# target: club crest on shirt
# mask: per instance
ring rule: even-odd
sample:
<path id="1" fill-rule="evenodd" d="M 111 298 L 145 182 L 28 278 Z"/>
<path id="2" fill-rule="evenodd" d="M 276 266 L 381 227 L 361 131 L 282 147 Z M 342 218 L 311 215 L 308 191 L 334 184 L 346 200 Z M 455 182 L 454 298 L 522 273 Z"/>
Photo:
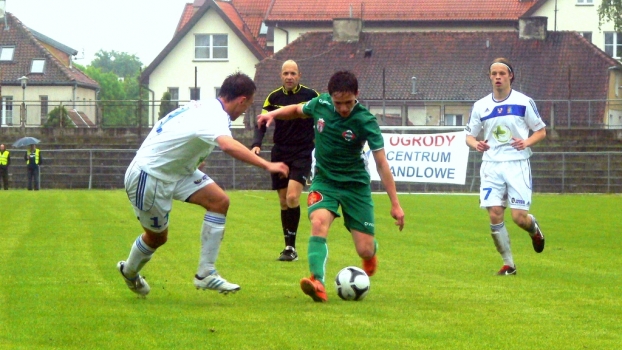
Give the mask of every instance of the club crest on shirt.
<path id="1" fill-rule="evenodd" d="M 500 143 L 506 143 L 513 137 L 509 128 L 503 125 L 498 125 L 492 132 L 492 136 Z"/>
<path id="2" fill-rule="evenodd" d="M 317 125 L 316 127 L 319 133 L 320 131 L 320 134 L 323 130 L 325 126 L 325 122 L 323 118 L 320 118 L 317 123 Z"/>
<path id="3" fill-rule="evenodd" d="M 308 207 L 310 207 L 322 201 L 323 200 L 323 196 L 320 192 L 316 191 L 311 191 L 313 192 L 310 192 L 307 199 L 307 203 Z"/>
<path id="4" fill-rule="evenodd" d="M 356 135 L 350 130 L 347 130 L 343 132 L 342 135 L 346 141 L 350 142 L 351 141 L 355 139 L 356 139 Z"/>

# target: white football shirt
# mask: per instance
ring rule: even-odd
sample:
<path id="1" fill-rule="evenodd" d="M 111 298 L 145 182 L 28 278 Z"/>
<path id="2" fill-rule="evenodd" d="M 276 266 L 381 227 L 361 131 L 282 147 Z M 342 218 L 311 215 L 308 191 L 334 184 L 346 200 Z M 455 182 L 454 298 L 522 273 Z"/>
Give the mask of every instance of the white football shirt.
<path id="1" fill-rule="evenodd" d="M 533 100 L 527 96 L 512 89 L 509 96 L 501 101 L 495 101 L 492 93 L 476 102 L 473 107 L 469 122 L 465 128 L 466 134 L 476 137 L 483 128 L 483 136 L 490 146 L 490 149 L 483 153 L 483 161 L 507 161 L 528 159 L 532 153 L 530 148 L 519 151 L 510 146 L 513 137 L 524 139 L 528 139 L 530 129 L 536 131 L 545 127 L 545 123 L 541 119 Z"/>
<path id="2" fill-rule="evenodd" d="M 220 136 L 231 136 L 230 127 L 231 123 L 229 115 L 225 112 L 222 103 L 217 99 L 212 100 L 192 101 L 188 104 L 173 111 L 157 122 L 137 152 L 134 161 L 141 169 L 150 175 L 164 181 L 173 182 L 194 173 L 198 166 L 213 150 L 217 144 L 216 139 Z"/>

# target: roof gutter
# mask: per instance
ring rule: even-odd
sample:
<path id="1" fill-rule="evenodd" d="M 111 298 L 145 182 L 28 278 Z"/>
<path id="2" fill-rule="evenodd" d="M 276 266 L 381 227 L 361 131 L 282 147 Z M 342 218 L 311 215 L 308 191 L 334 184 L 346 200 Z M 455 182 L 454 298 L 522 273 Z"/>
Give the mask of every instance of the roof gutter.
<path id="1" fill-rule="evenodd" d="M 286 42 L 285 46 L 287 46 L 289 43 L 289 32 L 286 30 L 278 26 L 278 23 L 276 23 L 275 28 L 276 28 L 282 31 L 286 34 Z"/>

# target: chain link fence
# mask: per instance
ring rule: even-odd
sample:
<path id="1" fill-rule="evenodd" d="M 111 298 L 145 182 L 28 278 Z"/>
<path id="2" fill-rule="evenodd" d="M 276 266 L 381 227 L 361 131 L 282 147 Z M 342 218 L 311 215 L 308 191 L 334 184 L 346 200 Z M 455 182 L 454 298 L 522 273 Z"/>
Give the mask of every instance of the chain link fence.
<path id="1" fill-rule="evenodd" d="M 535 152 L 531 159 L 534 192 L 541 193 L 622 193 L 622 152 Z M 136 149 L 60 149 L 58 150 L 42 150 L 43 161 L 40 172 L 42 189 L 120 189 L 124 187 L 123 181 L 125 172 L 135 154 Z M 201 169 L 226 190 L 271 190 L 270 175 L 263 170 L 234 159 L 220 150 L 216 150 L 210 155 Z M 479 169 L 481 162 L 481 153 L 470 151 L 465 185 L 397 182 L 398 192 L 442 192 L 473 193 L 479 191 Z M 25 162 L 20 166 L 24 151 L 13 149 L 10 170 L 10 188 L 26 188 L 27 183 Z M 383 191 L 381 183 L 375 182 L 371 185 L 374 191 Z M 260 155 L 268 160 L 270 151 L 263 151 Z"/>

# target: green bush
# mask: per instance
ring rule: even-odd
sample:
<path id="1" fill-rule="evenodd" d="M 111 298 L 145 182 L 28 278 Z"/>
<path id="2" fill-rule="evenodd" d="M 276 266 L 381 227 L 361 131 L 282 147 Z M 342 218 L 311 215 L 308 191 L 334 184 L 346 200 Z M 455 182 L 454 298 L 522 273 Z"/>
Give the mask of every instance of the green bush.
<path id="1" fill-rule="evenodd" d="M 64 106 L 58 106 L 48 113 L 48 118 L 43 127 L 53 127 L 72 128 L 76 127 L 72 120 L 69 118 L 67 110 Z"/>

